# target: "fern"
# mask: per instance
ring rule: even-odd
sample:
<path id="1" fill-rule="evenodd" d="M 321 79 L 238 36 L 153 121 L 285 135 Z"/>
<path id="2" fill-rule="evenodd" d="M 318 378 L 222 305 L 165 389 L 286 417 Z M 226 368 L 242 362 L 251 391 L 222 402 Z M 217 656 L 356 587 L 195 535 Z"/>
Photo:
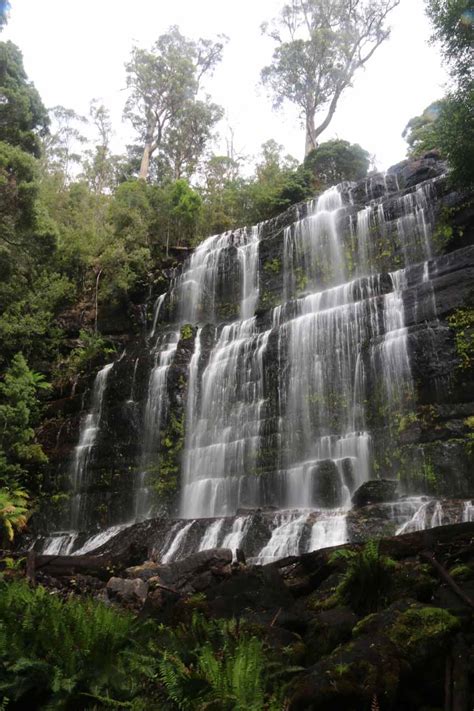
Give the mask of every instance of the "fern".
<path id="1" fill-rule="evenodd" d="M 140 697 L 146 679 L 151 679 L 156 672 L 156 660 L 142 653 L 139 647 L 144 631 L 131 615 L 118 612 L 90 600 L 71 599 L 64 602 L 41 587 L 31 589 L 25 583 L 14 582 L 9 584 L 0 583 L 0 691 L 19 702 L 25 699 L 30 700 L 33 708 L 35 698 L 46 698 L 51 707 L 76 702 L 85 695 L 97 698 L 107 698 L 121 703 Z"/>
<path id="2" fill-rule="evenodd" d="M 208 621 L 202 616 L 195 614 L 189 627 L 178 626 L 176 630 L 160 630 L 168 635 L 165 645 L 174 651 L 163 652 L 160 662 L 160 678 L 167 696 L 180 710 L 197 709 L 201 711 L 259 711 L 264 708 L 283 709 L 281 694 L 270 695 L 271 676 L 268 672 L 272 665 L 262 641 L 239 627 L 235 620 L 220 620 Z"/>
<path id="3" fill-rule="evenodd" d="M 337 589 L 337 596 L 344 602 L 351 606 L 357 613 L 364 614 L 375 611 L 385 604 L 386 596 L 393 581 L 393 572 L 397 564 L 390 558 L 380 554 L 378 541 L 369 540 L 359 552 L 348 551 L 344 556 L 333 554 L 331 558 L 331 563 L 340 558 L 347 560 L 347 568 Z"/>

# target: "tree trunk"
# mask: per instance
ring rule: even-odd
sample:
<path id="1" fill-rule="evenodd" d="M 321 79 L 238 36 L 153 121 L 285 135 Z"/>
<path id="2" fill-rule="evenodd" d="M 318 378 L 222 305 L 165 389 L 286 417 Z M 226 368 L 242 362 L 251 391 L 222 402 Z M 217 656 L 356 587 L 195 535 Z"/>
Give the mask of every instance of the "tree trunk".
<path id="1" fill-rule="evenodd" d="M 315 118 L 315 113 L 311 112 L 306 115 L 306 128 L 305 151 L 305 159 L 311 151 L 316 149 L 317 145 L 316 139 Z"/>
<path id="2" fill-rule="evenodd" d="M 148 177 L 149 171 L 149 167 L 152 149 L 151 141 L 147 141 L 145 144 L 141 161 L 139 176 L 139 178 L 146 181 Z"/>

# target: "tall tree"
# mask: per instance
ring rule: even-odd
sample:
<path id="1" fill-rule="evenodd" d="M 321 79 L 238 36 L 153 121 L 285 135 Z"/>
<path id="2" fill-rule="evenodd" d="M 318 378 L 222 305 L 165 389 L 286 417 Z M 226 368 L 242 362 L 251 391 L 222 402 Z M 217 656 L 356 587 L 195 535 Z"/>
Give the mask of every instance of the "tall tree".
<path id="1" fill-rule="evenodd" d="M 28 81 L 23 65 L 22 53 L 16 45 L 9 41 L 0 43 L 0 141 L 16 146 L 36 157 L 40 156 L 40 136 L 46 135 L 49 122 L 47 113 L 42 103 L 39 95 L 32 83 Z"/>
<path id="2" fill-rule="evenodd" d="M 143 149 L 139 177 L 146 180 L 150 169 L 150 160 L 159 148 L 163 150 L 171 144 L 176 155 L 176 142 L 178 135 L 187 147 L 193 135 L 193 122 L 198 119 L 198 133 L 206 139 L 211 128 L 221 116 L 207 96 L 198 103 L 198 94 L 202 78 L 212 73 L 222 55 L 223 43 L 200 39 L 196 42 L 186 39 L 175 25 L 165 34 L 159 37 L 151 51 L 134 48 L 130 62 L 126 64 L 127 84 L 130 90 L 124 113 L 138 133 Z M 201 152 L 205 139 L 192 147 L 192 161 L 196 160 L 197 147 Z"/>
<path id="3" fill-rule="evenodd" d="M 111 155 L 110 145 L 112 136 L 112 126 L 110 118 L 110 113 L 107 108 L 96 100 L 92 100 L 90 104 L 90 109 L 89 113 L 91 122 L 94 126 L 96 131 L 96 137 L 93 148 L 86 151 L 83 164 L 84 172 L 84 176 L 92 190 L 98 194 L 103 193 L 105 189 L 111 190 L 114 180 L 117 157 Z"/>
<path id="4" fill-rule="evenodd" d="M 474 16 L 471 0 L 426 0 L 426 11 L 432 23 L 433 31 L 432 41 L 440 44 L 444 59 L 451 76 L 451 84 L 447 94 L 439 105 L 439 112 L 432 126 L 429 138 L 449 161 L 451 168 L 451 178 L 454 183 L 462 187 L 472 187 L 474 183 L 474 119 L 473 115 L 474 97 L 473 62 Z"/>
<path id="5" fill-rule="evenodd" d="M 300 109 L 300 116 L 306 131 L 305 156 L 317 147 L 317 138 L 330 124 L 343 91 L 351 85 L 356 71 L 370 59 L 378 47 L 388 38 L 390 31 L 386 24 L 387 16 L 399 4 L 399 0 L 292 0 L 282 8 L 279 18 L 262 26 L 262 30 L 277 42 L 272 63 L 264 68 L 261 73 L 262 80 L 270 89 L 274 96 L 274 107 L 279 108 L 285 100 L 295 104 Z M 317 124 L 316 119 L 319 113 L 321 117 Z"/>
<path id="6" fill-rule="evenodd" d="M 65 184 L 72 179 L 72 166 L 80 164 L 82 157 L 79 148 L 85 144 L 87 139 L 81 132 L 81 127 L 87 123 L 86 117 L 77 114 L 74 110 L 58 105 L 49 110 L 52 121 L 52 129 L 45 137 L 43 143 L 43 152 L 47 167 L 50 172 L 61 172 Z"/>

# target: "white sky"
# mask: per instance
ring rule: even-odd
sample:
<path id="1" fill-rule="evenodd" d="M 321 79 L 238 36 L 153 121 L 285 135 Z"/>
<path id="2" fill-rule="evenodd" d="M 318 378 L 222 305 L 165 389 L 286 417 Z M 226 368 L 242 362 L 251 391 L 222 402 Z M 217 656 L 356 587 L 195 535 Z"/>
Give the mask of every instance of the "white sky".
<path id="1" fill-rule="evenodd" d="M 249 156 L 257 154 L 262 143 L 272 137 L 284 146 L 286 151 L 302 160 L 305 134 L 298 124 L 296 112 L 289 105 L 279 112 L 273 112 L 265 90 L 258 85 L 260 69 L 271 60 L 273 42 L 260 34 L 260 23 L 276 16 L 284 0 L 111 0 L 11 0 L 12 8 L 8 25 L 0 38 L 13 40 L 22 50 L 28 76 L 35 84 L 46 106 L 62 105 L 87 115 L 90 99 L 99 97 L 111 111 L 115 132 L 115 148 L 119 151 L 130 138 L 130 128 L 122 122 L 121 116 L 126 96 L 124 66 L 133 45 L 148 47 L 172 24 L 177 24 L 185 36 L 211 38 L 222 32 L 230 38 L 223 60 L 207 88 L 213 99 L 225 108 L 228 122 L 234 130 L 236 150 Z M 424 0 L 403 0 L 391 15 L 392 37 L 377 50 L 365 69 L 356 74 L 354 86 L 341 98 L 335 118 L 320 140 L 342 138 L 358 143 L 376 157 L 377 166 L 382 169 L 404 158 L 406 145 L 400 135 L 406 123 L 442 94 L 446 75 L 441 67 L 438 49 L 427 45 L 430 28 L 423 9 Z M 226 123 L 221 126 L 221 135 L 226 136 Z"/>

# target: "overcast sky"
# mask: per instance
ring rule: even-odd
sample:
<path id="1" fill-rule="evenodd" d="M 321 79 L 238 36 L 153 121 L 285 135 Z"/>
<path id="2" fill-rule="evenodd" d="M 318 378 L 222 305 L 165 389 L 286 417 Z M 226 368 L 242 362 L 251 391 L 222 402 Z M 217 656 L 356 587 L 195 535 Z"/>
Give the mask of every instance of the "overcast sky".
<path id="1" fill-rule="evenodd" d="M 250 156 L 257 154 L 261 143 L 273 137 L 298 159 L 303 157 L 304 133 L 291 106 L 286 106 L 283 111 L 272 112 L 270 100 L 259 83 L 260 69 L 271 60 L 273 42 L 261 36 L 259 25 L 277 14 L 284 0 L 11 0 L 10 19 L 1 39 L 11 39 L 23 50 L 26 72 L 38 89 L 46 106 L 61 104 L 87 115 L 90 99 L 99 97 L 111 111 L 115 130 L 115 148 L 120 150 L 130 137 L 130 130 L 121 118 L 125 97 L 125 64 L 133 44 L 148 48 L 171 24 L 177 24 L 185 35 L 191 37 L 213 37 L 222 32 L 229 37 L 223 61 L 207 87 L 214 100 L 226 109 L 227 123 L 234 129 L 236 150 Z M 358 143 L 376 157 L 377 166 L 382 169 L 404 158 L 406 146 L 400 135 L 408 120 L 442 94 L 446 75 L 441 67 L 438 49 L 427 44 L 430 28 L 424 13 L 424 0 L 403 0 L 391 15 L 392 37 L 377 50 L 365 69 L 356 74 L 354 85 L 341 99 L 335 117 L 321 139 L 342 138 Z M 222 136 L 227 131 L 225 123 L 220 127 Z"/>

